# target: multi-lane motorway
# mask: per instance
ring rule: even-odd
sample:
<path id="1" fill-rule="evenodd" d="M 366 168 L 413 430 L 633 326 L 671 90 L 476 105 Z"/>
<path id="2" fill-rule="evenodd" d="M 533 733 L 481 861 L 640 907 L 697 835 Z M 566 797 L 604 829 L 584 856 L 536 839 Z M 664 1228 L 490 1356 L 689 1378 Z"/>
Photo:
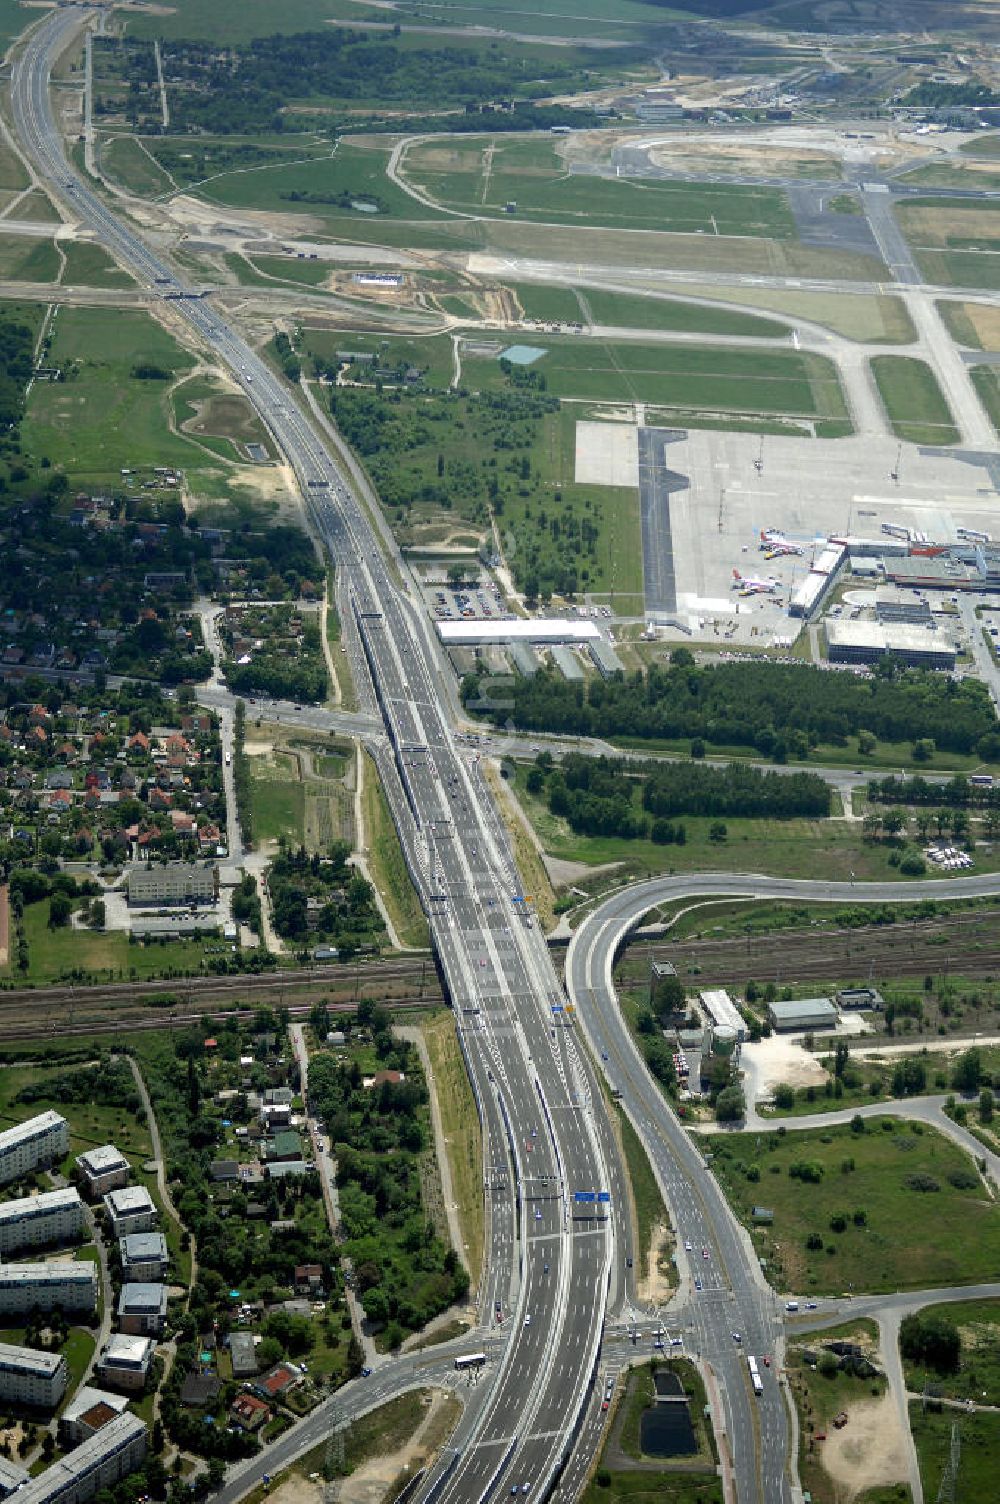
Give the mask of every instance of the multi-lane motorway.
<path id="1" fill-rule="evenodd" d="M 440 1501 L 477 1501 L 514 1487 L 537 1498 L 547 1495 L 570 1449 L 574 1430 L 596 1370 L 609 1288 L 619 1286 L 623 1210 L 612 1200 L 576 1201 L 577 1192 L 598 1198 L 622 1178 L 595 1086 L 562 1010 L 564 995 L 520 884 L 505 831 L 474 753 L 458 749 L 441 709 L 436 654 L 427 621 L 401 591 L 388 571 L 372 521 L 314 426 L 285 385 L 230 326 L 93 193 L 68 164 L 49 103 L 49 68 L 93 12 L 71 7 L 52 14 L 32 33 L 13 70 L 12 103 L 17 134 L 37 173 L 71 214 L 87 225 L 141 284 L 160 294 L 217 362 L 226 366 L 265 421 L 296 473 L 309 511 L 331 554 L 350 625 L 347 639 L 356 681 L 369 684 L 385 729 L 374 751 L 413 876 L 427 911 L 438 955 L 460 1022 L 460 1036 L 483 1121 L 490 1216 L 488 1297 L 501 1316 L 508 1339 L 481 1403 L 467 1408 L 431 1491 Z"/>

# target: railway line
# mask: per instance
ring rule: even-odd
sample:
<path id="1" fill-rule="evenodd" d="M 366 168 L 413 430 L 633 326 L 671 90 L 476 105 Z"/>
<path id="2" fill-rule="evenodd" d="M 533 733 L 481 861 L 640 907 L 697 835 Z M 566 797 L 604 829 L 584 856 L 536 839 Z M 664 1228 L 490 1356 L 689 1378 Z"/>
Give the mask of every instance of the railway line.
<path id="1" fill-rule="evenodd" d="M 860 977 L 875 983 L 884 978 L 950 974 L 971 978 L 1000 977 L 1000 909 L 961 912 L 938 919 L 923 919 L 855 928 L 791 930 L 702 941 L 684 941 L 652 948 L 659 959 L 670 960 L 688 989 L 730 985 L 742 986 L 748 981 L 786 985 L 810 981 L 839 982 Z M 624 964 L 627 971 L 641 948 L 648 949 L 648 942 L 632 942 Z"/>

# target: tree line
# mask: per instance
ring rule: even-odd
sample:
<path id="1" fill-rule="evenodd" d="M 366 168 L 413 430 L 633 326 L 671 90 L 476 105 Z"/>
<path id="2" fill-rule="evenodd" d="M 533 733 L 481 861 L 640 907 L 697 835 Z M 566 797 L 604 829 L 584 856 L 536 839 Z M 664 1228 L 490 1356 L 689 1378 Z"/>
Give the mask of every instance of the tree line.
<path id="1" fill-rule="evenodd" d="M 748 748 L 776 761 L 805 756 L 819 744 L 844 745 L 850 735 L 867 730 L 886 742 L 922 741 L 950 751 L 994 755 L 1000 748 L 994 714 L 985 685 L 974 679 L 956 680 L 920 669 L 908 670 L 889 677 L 862 677 L 806 665 L 741 662 L 697 667 L 687 650 L 679 650 L 668 664 L 582 683 L 567 682 L 553 669 L 514 679 L 509 714 L 518 729 L 569 734 L 668 740 L 691 738 L 694 742 Z M 480 698 L 479 679 L 474 675 L 463 680 L 462 697 L 471 706 Z"/>
<path id="2" fill-rule="evenodd" d="M 827 818 L 830 810 L 830 788 L 820 776 L 807 772 L 785 775 L 736 763 L 720 767 L 681 762 L 636 763 L 606 757 L 592 758 L 571 752 L 557 767 L 544 752 L 527 775 L 528 792 L 544 795 L 551 813 L 565 819 L 577 834 L 635 839 L 650 838 L 658 844 L 685 843 L 684 826 L 670 823 L 679 815 L 766 818 Z"/>
<path id="3" fill-rule="evenodd" d="M 952 808 L 959 807 L 977 806 L 985 809 L 1000 808 L 1000 787 L 971 784 L 965 775 L 956 775 L 944 782 L 931 782 L 918 775 L 911 778 L 903 778 L 897 775 L 889 775 L 884 778 L 871 780 L 868 785 L 867 796 L 872 802 L 896 805 L 900 804 L 921 806 L 932 805 Z"/>

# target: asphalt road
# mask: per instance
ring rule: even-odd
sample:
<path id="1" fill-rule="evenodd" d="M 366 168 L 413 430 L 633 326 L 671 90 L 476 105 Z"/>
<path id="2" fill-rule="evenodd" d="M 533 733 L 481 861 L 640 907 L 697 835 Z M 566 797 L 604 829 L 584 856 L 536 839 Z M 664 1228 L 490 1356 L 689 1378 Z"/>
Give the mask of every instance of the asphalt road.
<path id="1" fill-rule="evenodd" d="M 372 746 L 410 870 L 421 897 L 458 1018 L 460 1039 L 483 1123 L 489 1212 L 489 1297 L 506 1338 L 492 1376 L 467 1407 L 431 1488 L 435 1499 L 463 1504 L 516 1485 L 537 1498 L 546 1496 L 572 1447 L 577 1421 L 593 1385 L 608 1296 L 624 1288 L 617 1249 L 625 1235 L 623 1174 L 594 1081 L 564 1009 L 564 995 L 527 895 L 522 895 L 508 838 L 475 753 L 456 745 L 438 693 L 438 655 L 430 625 L 386 564 L 378 535 L 343 466 L 285 382 L 77 176 L 65 157 L 49 101 L 50 66 L 94 12 L 72 6 L 48 16 L 33 33 L 13 70 L 12 105 L 17 135 L 40 177 L 144 287 L 160 293 L 214 359 L 229 369 L 295 470 L 308 510 L 338 570 L 338 599 L 346 606 L 345 636 L 357 685 L 378 708 L 383 727 Z M 243 1487 L 263 1470 L 259 1462 L 242 1471 Z"/>

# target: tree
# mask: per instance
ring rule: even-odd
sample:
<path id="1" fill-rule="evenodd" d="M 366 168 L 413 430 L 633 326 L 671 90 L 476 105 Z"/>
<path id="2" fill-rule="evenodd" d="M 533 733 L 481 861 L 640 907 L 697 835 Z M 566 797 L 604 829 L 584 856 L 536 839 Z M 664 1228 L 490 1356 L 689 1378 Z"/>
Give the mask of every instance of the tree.
<path id="1" fill-rule="evenodd" d="M 959 1330 L 947 1315 L 932 1310 L 924 1313 L 913 1313 L 903 1318 L 900 1327 L 900 1349 L 903 1356 L 916 1363 L 920 1363 L 942 1374 L 956 1372 L 959 1366 L 961 1351 L 961 1340 Z"/>
<path id="2" fill-rule="evenodd" d="M 64 927 L 68 924 L 73 908 L 72 901 L 64 892 L 57 892 L 53 893 L 50 900 L 49 927 L 54 928 Z"/>
<path id="3" fill-rule="evenodd" d="M 983 1088 L 980 1093 L 979 1102 L 979 1112 L 980 1122 L 983 1124 L 991 1123 L 993 1118 L 994 1100 L 992 1091 L 988 1088 Z"/>
<path id="4" fill-rule="evenodd" d="M 974 1047 L 963 1053 L 956 1062 L 952 1074 L 952 1086 L 958 1091 L 970 1094 L 976 1092 L 980 1087 L 982 1075 L 982 1060 L 980 1051 Z"/>
<path id="5" fill-rule="evenodd" d="M 897 835 L 904 827 L 906 823 L 906 815 L 904 810 L 898 807 L 893 807 L 886 811 L 882 821 L 884 829 L 891 835 Z"/>
<path id="6" fill-rule="evenodd" d="M 734 1084 L 724 1088 L 720 1093 L 716 1101 L 716 1117 L 719 1122 L 734 1122 L 742 1120 L 745 1115 L 746 1107 L 744 1093 L 740 1086 Z"/>
<path id="7" fill-rule="evenodd" d="M 864 756 L 869 756 L 875 749 L 877 745 L 877 739 L 871 731 L 865 729 L 861 729 L 858 734 L 858 749 L 860 754 Z"/>
<path id="8" fill-rule="evenodd" d="M 795 1092 L 792 1086 L 784 1082 L 774 1088 L 773 1097 L 775 1107 L 783 1111 L 789 1111 L 794 1107 L 795 1099 Z"/>

